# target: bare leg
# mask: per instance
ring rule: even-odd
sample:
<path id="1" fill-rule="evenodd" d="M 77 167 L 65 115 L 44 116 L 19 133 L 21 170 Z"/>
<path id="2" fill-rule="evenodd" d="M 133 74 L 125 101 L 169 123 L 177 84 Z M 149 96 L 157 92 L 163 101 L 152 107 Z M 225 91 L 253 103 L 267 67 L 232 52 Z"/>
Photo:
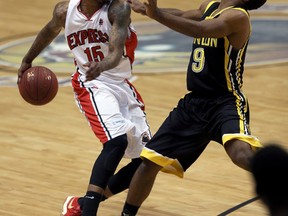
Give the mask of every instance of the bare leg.
<path id="1" fill-rule="evenodd" d="M 102 188 L 92 184 L 89 184 L 87 190 L 87 191 L 91 191 L 101 194 L 105 193 L 104 192 L 104 190 Z"/>
<path id="2" fill-rule="evenodd" d="M 235 164 L 241 168 L 248 171 L 251 171 L 250 167 L 250 163 L 252 158 L 253 157 L 255 152 L 254 152 L 249 144 L 243 141 L 234 139 L 236 140 L 232 140 L 226 143 L 225 144 L 224 146 L 227 153 L 233 162 Z"/>
<path id="3" fill-rule="evenodd" d="M 126 202 L 132 205 L 140 207 L 141 205 L 144 201 L 149 195 L 151 191 L 158 172 L 160 171 L 162 167 L 146 159 L 144 159 L 144 160 L 138 168 L 135 173 L 131 181 L 131 183 L 129 187 L 129 191 L 127 197 Z"/>
<path id="4" fill-rule="evenodd" d="M 105 196 L 105 200 L 106 199 L 114 195 L 111 191 L 109 187 L 107 186 L 103 194 Z"/>

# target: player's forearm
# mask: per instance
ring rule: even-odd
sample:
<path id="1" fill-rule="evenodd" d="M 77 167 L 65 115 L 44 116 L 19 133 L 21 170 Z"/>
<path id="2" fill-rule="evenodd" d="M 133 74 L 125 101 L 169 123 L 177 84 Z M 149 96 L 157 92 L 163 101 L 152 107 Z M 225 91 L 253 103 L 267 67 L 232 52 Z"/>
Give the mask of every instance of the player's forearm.
<path id="1" fill-rule="evenodd" d="M 132 10 L 137 13 L 142 13 L 140 14 L 146 15 L 146 9 L 145 5 L 141 2 L 137 0 L 133 0 L 135 1 L 127 1 L 130 2 Z M 160 8 L 164 11 L 168 13 L 172 14 L 176 16 L 182 16 L 184 13 L 185 12 L 175 8 Z"/>
<path id="2" fill-rule="evenodd" d="M 160 8 L 157 8 L 156 12 L 152 15 L 149 17 L 168 27 L 172 29 L 173 30 L 191 37 L 197 37 L 201 36 L 203 31 L 201 28 L 200 22 L 196 21 L 183 17 L 175 15 L 164 10 Z"/>
<path id="3" fill-rule="evenodd" d="M 161 8 L 161 9 L 163 12 L 171 14 L 175 16 L 182 16 L 184 13 L 184 11 L 174 8 Z"/>
<path id="4" fill-rule="evenodd" d="M 104 58 L 101 62 L 98 63 L 101 64 L 102 71 L 104 71 L 109 70 L 114 68 L 120 63 L 122 56 L 123 52 L 116 51 L 112 52 L 109 52 L 108 56 Z"/>
<path id="5" fill-rule="evenodd" d="M 131 17 L 126 17 L 126 19 L 120 18 L 117 19 L 114 24 L 110 33 L 109 40 L 109 46 L 108 55 L 102 60 L 104 61 L 98 62 L 102 65 L 103 71 L 111 69 L 117 66 L 119 63 L 121 59 L 124 52 L 125 43 L 128 36 L 127 30 L 128 26 L 128 21 Z"/>
<path id="6" fill-rule="evenodd" d="M 23 61 L 24 62 L 28 63 L 32 63 L 35 58 L 54 40 L 59 33 L 60 33 L 61 29 L 51 31 L 49 28 L 50 27 L 45 26 L 38 34 L 32 45 L 26 55 L 24 56 Z"/>

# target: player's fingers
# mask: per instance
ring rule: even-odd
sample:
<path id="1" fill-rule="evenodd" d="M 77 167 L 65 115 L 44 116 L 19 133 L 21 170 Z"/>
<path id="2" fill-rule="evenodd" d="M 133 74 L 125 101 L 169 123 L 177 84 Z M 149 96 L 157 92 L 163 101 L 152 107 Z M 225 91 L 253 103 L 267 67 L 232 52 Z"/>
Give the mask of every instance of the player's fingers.
<path id="1" fill-rule="evenodd" d="M 20 70 L 18 72 L 17 83 L 18 85 L 21 81 L 21 80 L 23 72 Z"/>
<path id="2" fill-rule="evenodd" d="M 86 62 L 86 63 L 82 65 L 85 67 L 90 67 L 91 66 L 91 62 Z"/>
<path id="3" fill-rule="evenodd" d="M 85 82 L 93 80 L 91 78 L 91 77 L 86 75 L 86 77 Z"/>
<path id="4" fill-rule="evenodd" d="M 94 77 L 92 69 L 88 69 L 86 72 L 86 80 L 84 81 L 90 81 L 94 79 Z"/>
<path id="5" fill-rule="evenodd" d="M 21 76 L 18 75 L 17 82 L 18 85 L 21 81 Z"/>
<path id="6" fill-rule="evenodd" d="M 19 69 L 18 70 L 17 84 L 19 84 L 21 81 L 22 76 L 25 71 L 29 69 L 32 65 L 31 63 L 22 63 Z"/>

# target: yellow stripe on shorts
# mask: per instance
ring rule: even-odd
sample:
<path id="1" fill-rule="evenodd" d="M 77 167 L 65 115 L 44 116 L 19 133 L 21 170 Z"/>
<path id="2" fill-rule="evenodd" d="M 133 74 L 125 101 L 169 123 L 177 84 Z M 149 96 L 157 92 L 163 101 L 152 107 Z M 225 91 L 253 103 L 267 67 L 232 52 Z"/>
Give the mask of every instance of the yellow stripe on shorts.
<path id="1" fill-rule="evenodd" d="M 181 178 L 183 178 L 184 174 L 183 168 L 177 159 L 172 159 L 162 155 L 148 148 L 144 147 L 140 155 L 141 158 L 145 158 L 155 163 L 162 167 L 161 171 L 167 173 L 173 174 Z"/>
<path id="2" fill-rule="evenodd" d="M 239 134 L 224 134 L 222 138 L 223 145 L 225 145 L 225 143 L 231 140 L 235 139 L 243 141 L 251 145 L 252 149 L 255 150 L 256 150 L 263 147 L 263 145 L 262 145 L 257 137 L 251 135 Z"/>

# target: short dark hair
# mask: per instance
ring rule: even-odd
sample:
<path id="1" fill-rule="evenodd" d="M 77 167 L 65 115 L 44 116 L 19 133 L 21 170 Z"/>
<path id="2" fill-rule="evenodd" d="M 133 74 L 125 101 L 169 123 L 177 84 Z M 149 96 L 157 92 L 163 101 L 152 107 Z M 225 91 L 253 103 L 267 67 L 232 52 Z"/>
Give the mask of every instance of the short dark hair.
<path id="1" fill-rule="evenodd" d="M 251 166 L 251 170 L 253 174 L 255 180 L 256 186 L 255 188 L 256 192 L 271 209 L 276 208 L 279 206 L 288 206 L 288 178 L 287 174 L 288 170 L 288 154 L 285 149 L 275 144 L 269 144 L 264 147 L 257 152 L 256 153 L 252 160 Z"/>
<path id="2" fill-rule="evenodd" d="M 248 0 L 248 1 L 244 3 L 244 6 L 246 10 L 252 10 L 260 8 L 261 6 L 265 4 L 267 0 Z"/>

